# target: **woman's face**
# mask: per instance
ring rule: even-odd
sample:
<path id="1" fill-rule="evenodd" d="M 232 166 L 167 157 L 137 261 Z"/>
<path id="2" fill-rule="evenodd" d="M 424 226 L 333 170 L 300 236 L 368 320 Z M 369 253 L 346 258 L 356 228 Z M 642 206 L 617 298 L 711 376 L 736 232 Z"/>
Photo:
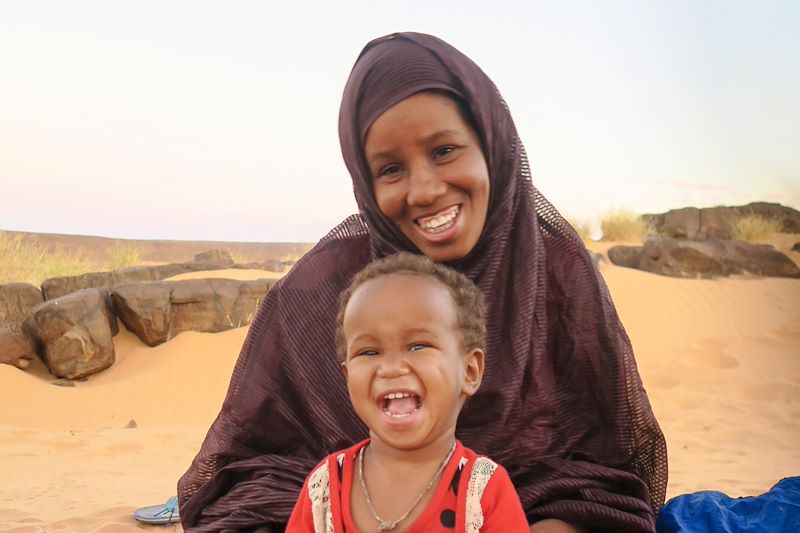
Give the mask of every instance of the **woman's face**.
<path id="1" fill-rule="evenodd" d="M 375 199 L 380 210 L 422 253 L 435 261 L 450 261 L 463 258 L 474 248 L 481 234 L 486 220 L 490 187 L 488 170 L 477 135 L 462 117 L 457 105 L 452 99 L 438 93 L 421 92 L 404 99 L 381 114 L 367 132 L 364 148 L 373 181 Z"/>

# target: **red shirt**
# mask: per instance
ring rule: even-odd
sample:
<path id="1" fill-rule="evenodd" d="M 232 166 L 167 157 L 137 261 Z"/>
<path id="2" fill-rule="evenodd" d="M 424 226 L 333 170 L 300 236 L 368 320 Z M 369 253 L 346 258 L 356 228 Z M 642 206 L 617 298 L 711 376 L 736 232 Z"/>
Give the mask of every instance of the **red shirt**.
<path id="1" fill-rule="evenodd" d="M 505 469 L 487 458 L 476 454 L 456 440 L 456 448 L 441 477 L 425 510 L 404 532 L 457 533 L 495 532 L 502 533 L 529 532 L 529 527 L 516 491 Z M 330 455 L 311 472 L 305 482 L 288 523 L 286 532 L 343 533 L 358 533 L 350 512 L 350 498 L 354 476 L 356 458 L 360 449 L 369 444 L 368 439 L 348 449 Z"/>

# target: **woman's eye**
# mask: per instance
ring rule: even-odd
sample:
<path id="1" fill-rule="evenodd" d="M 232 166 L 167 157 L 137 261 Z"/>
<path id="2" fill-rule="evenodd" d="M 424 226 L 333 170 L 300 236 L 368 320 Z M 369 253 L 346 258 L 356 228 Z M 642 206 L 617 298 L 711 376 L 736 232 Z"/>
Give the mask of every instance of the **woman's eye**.
<path id="1" fill-rule="evenodd" d="M 392 164 L 382 168 L 377 174 L 377 178 L 386 177 L 391 177 L 396 175 L 402 170 L 401 166 L 396 164 Z"/>
<path id="2" fill-rule="evenodd" d="M 434 152 L 434 158 L 438 159 L 445 158 L 456 150 L 455 146 L 448 145 L 437 148 Z"/>

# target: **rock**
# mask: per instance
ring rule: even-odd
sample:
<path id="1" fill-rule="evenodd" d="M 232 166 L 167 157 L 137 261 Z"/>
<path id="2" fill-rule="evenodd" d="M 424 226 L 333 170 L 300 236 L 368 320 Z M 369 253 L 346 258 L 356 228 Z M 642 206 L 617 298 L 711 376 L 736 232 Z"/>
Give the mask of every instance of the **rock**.
<path id="1" fill-rule="evenodd" d="M 747 215 L 758 215 L 768 219 L 782 220 L 782 232 L 787 233 L 800 233 L 800 212 L 792 208 L 773 203 L 757 202 L 741 206 L 726 206 L 700 209 L 692 207 L 674 210 L 661 214 L 647 214 L 642 216 L 645 223 L 658 234 L 667 237 L 692 240 L 701 240 L 718 238 L 723 239 L 731 239 L 733 223 L 740 217 Z"/>
<path id="2" fill-rule="evenodd" d="M 738 208 L 719 207 L 700 209 L 700 226 L 698 230 L 698 234 L 696 238 L 700 240 L 717 238 L 722 239 L 728 239 L 732 238 L 732 231 L 737 219 L 744 213 Z"/>
<path id="3" fill-rule="evenodd" d="M 682 208 L 684 209 L 671 210 L 664 215 L 664 225 L 660 232 L 667 236 L 680 239 L 688 239 L 692 240 L 696 239 L 700 228 L 700 209 L 692 207 Z"/>
<path id="4" fill-rule="evenodd" d="M 25 332 L 36 340 L 42 360 L 54 376 L 72 380 L 82 378 L 106 369 L 114 363 L 115 359 L 113 336 L 118 330 L 116 319 L 111 309 L 109 293 L 105 288 L 81 290 L 55 299 L 46 301 L 36 307 L 24 325 Z"/>
<path id="5" fill-rule="evenodd" d="M 741 214 L 756 214 L 768 219 L 778 219 L 783 221 L 782 233 L 800 233 L 800 212 L 794 209 L 777 203 L 760 202 L 756 202 L 738 208 Z"/>
<path id="6" fill-rule="evenodd" d="M 149 282 L 116 287 L 111 294 L 115 311 L 127 328 L 134 333 L 147 345 L 156 346 L 185 331 L 218 332 L 249 324 L 255 315 L 258 305 L 275 281 L 267 280 L 242 281 L 226 279 L 198 279 L 192 280 Z"/>
<path id="7" fill-rule="evenodd" d="M 135 420 L 134 419 L 130 419 L 128 423 L 125 425 L 123 429 L 136 429 L 138 426 Z"/>
<path id="8" fill-rule="evenodd" d="M 796 252 L 800 252 L 800 242 L 798 242 L 794 244 L 791 250 L 791 251 Z"/>
<path id="9" fill-rule="evenodd" d="M 0 285 L 0 330 L 5 330 L 15 332 L 21 332 L 23 322 L 30 314 L 33 309 L 43 301 L 42 292 L 35 286 L 25 283 L 13 283 Z"/>
<path id="10" fill-rule="evenodd" d="M 42 284 L 42 292 L 46 301 L 81 289 L 103 287 L 110 290 L 117 286 L 139 282 L 162 280 L 171 277 L 189 272 L 209 270 L 218 270 L 227 267 L 223 264 L 214 263 L 187 262 L 153 266 L 130 267 L 125 269 L 107 272 L 97 272 L 74 276 L 58 277 L 45 280 Z"/>
<path id="11" fill-rule="evenodd" d="M 0 363 L 10 364 L 22 369 L 27 368 L 36 355 L 35 341 L 23 332 L 23 324 L 36 306 L 42 303 L 43 299 L 41 291 L 35 286 L 23 283 L 0 284 Z"/>
<path id="12" fill-rule="evenodd" d="M 701 241 L 682 240 L 663 237 L 651 237 L 641 246 L 614 246 L 608 250 L 609 260 L 614 264 L 674 277 L 706 277 L 725 276 L 733 274 L 750 274 L 777 277 L 800 277 L 800 268 L 785 255 L 768 246 L 747 244 L 743 242 L 721 239 L 709 239 Z"/>
<path id="13" fill-rule="evenodd" d="M 0 363 L 10 364 L 19 368 L 24 369 L 28 367 L 30 363 L 36 356 L 36 350 L 34 341 L 29 336 L 22 333 L 4 330 L 0 332 Z"/>
<path id="14" fill-rule="evenodd" d="M 230 253 L 226 250 L 212 250 L 195 255 L 194 260 L 195 262 L 208 263 L 219 263 L 228 266 L 233 266 L 234 261 Z"/>

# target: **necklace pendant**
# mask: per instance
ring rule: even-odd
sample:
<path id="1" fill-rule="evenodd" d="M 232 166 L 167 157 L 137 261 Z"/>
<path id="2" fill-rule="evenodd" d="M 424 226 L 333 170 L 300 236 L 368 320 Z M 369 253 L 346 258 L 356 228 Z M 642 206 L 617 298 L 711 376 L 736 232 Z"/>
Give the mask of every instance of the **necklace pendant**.
<path id="1" fill-rule="evenodd" d="M 379 522 L 378 533 L 380 533 L 384 531 L 390 531 L 394 530 L 398 522 L 394 521 L 384 521 L 382 520 Z"/>

